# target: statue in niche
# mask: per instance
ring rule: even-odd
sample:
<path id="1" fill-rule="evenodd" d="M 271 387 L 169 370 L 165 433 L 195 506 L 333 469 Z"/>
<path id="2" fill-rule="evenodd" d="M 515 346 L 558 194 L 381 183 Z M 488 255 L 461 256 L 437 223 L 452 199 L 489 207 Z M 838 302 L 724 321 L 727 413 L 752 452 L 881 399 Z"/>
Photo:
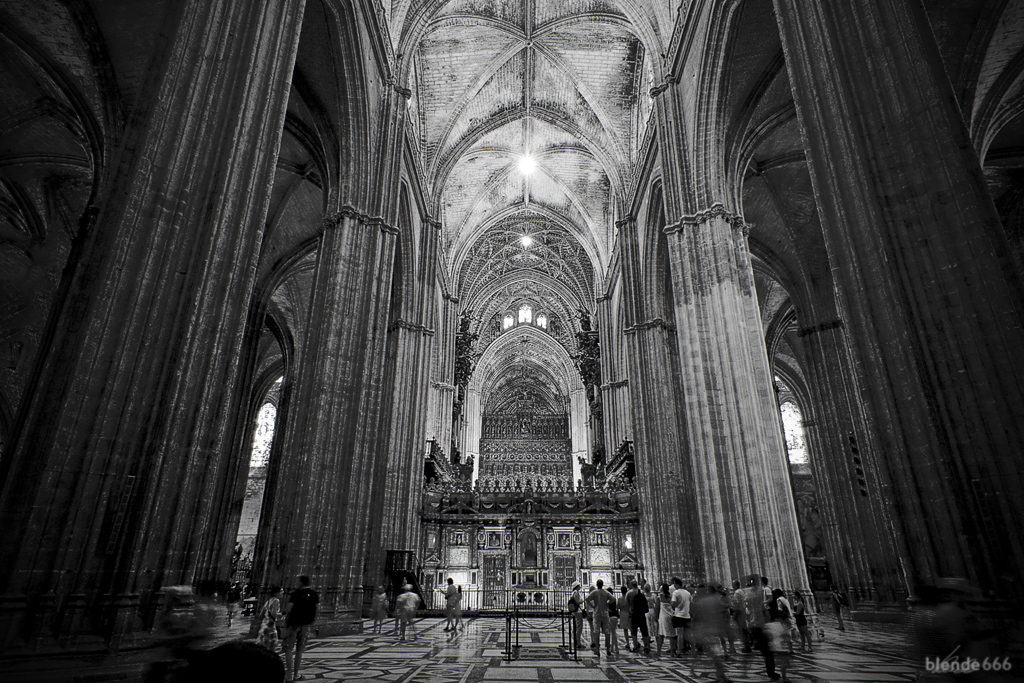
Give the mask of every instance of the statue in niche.
<path id="1" fill-rule="evenodd" d="M 578 310 L 580 314 L 580 322 L 582 331 L 592 331 L 590 316 L 589 312 L 584 309 L 580 308 Z"/>
<path id="2" fill-rule="evenodd" d="M 536 539 L 532 533 L 526 532 L 522 538 L 522 564 L 526 567 L 537 567 L 537 552 Z"/>

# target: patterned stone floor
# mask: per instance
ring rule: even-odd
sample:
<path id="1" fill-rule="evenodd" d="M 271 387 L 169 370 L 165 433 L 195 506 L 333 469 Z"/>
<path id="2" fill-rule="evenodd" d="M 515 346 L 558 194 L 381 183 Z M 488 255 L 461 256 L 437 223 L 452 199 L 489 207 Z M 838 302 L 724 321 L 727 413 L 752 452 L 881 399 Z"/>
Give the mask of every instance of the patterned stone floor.
<path id="1" fill-rule="evenodd" d="M 613 659 L 584 649 L 576 662 L 565 651 L 558 621 L 547 618 L 524 620 L 519 637 L 518 657 L 509 662 L 505 655 L 505 621 L 501 618 L 486 617 L 467 620 L 465 629 L 454 634 L 445 633 L 443 620 L 436 618 L 417 619 L 414 638 L 400 643 L 391 621 L 380 635 L 371 633 L 370 621 L 364 621 L 364 634 L 312 639 L 303 659 L 303 681 L 345 681 L 353 683 L 496 683 L 530 681 L 545 683 L 637 682 L 708 683 L 716 680 L 711 659 L 700 653 L 680 659 L 622 652 Z M 920 681 L 947 683 L 952 677 L 921 677 L 925 666 L 913 656 L 911 633 L 904 625 L 848 623 L 848 630 L 842 634 L 826 616 L 822 624 L 826 639 L 815 643 L 813 653 L 796 652 L 790 659 L 788 679 L 797 683 L 894 683 Z M 144 680 L 152 662 L 152 653 L 143 652 L 95 661 L 81 659 L 0 661 L 0 682 L 13 683 L 56 681 L 71 683 L 118 681 L 131 683 Z M 761 655 L 737 653 L 726 662 L 729 679 L 738 683 L 768 681 Z M 221 623 L 217 640 L 246 639 L 247 624 L 236 622 L 232 629 Z M 980 676 L 966 680 L 992 682 L 1024 680 L 1024 669 L 1005 674 Z"/>
<path id="2" fill-rule="evenodd" d="M 303 663 L 304 680 L 343 681 L 369 683 L 500 683 L 508 681 L 572 682 L 706 682 L 716 680 L 711 658 L 699 653 L 682 659 L 629 653 L 623 648 L 618 657 L 608 658 L 603 650 L 599 656 L 588 650 L 580 652 L 578 662 L 567 657 L 558 622 L 550 619 L 528 620 L 520 634 L 519 657 L 510 663 L 505 656 L 505 625 L 502 619 L 482 618 L 468 621 L 465 629 L 453 637 L 443 631 L 443 620 L 425 618 L 417 622 L 418 632 L 415 639 L 399 643 L 391 623 L 380 635 L 369 634 L 329 638 L 311 644 Z M 815 644 L 815 652 L 791 655 L 788 678 L 794 682 L 833 683 L 861 682 L 880 683 L 915 681 L 924 666 L 912 658 L 909 632 L 903 626 L 852 624 L 843 634 L 826 622 L 826 640 Z M 760 654 L 733 654 L 727 663 L 727 676 L 736 683 L 768 680 Z"/>

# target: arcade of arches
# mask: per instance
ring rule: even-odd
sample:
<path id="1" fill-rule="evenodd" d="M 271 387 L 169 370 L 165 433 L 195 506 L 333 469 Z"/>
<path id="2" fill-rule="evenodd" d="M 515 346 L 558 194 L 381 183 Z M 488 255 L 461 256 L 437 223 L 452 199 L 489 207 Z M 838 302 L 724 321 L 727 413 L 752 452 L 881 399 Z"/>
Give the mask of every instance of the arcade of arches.
<path id="1" fill-rule="evenodd" d="M 42 643 L 121 642 L 151 629 L 166 586 L 244 580 L 258 592 L 308 573 L 323 597 L 321 634 L 346 629 L 366 601 L 365 587 L 404 576 L 428 594 L 448 574 L 481 591 L 643 577 L 729 581 L 757 573 L 790 590 L 843 586 L 862 615 L 903 608 L 923 586 L 940 586 L 1000 610 L 1024 603 L 1024 419 L 1024 0 L 491 0 L 156 0 L 130 10 L 117 0 L 7 0 L 0 9 L 0 395 L 0 595 L 0 650 Z"/>

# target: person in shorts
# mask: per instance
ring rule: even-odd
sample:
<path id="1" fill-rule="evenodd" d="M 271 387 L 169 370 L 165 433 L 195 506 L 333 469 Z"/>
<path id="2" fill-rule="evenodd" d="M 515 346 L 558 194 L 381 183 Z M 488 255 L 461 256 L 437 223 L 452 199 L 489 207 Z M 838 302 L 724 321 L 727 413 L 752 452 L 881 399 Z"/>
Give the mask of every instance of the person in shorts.
<path id="1" fill-rule="evenodd" d="M 691 646 L 691 610 L 692 594 L 684 588 L 682 580 L 677 577 L 672 578 L 673 589 L 671 594 L 672 624 L 675 630 L 675 635 L 674 639 L 676 656 L 682 656 L 683 652 L 690 650 Z"/>
<path id="2" fill-rule="evenodd" d="M 410 635 L 410 639 L 415 639 L 415 633 L 412 626 L 418 608 L 420 604 L 420 598 L 418 594 L 414 592 L 412 585 L 406 584 L 402 586 L 402 591 L 397 600 L 396 613 L 399 625 L 399 641 L 405 641 L 407 629 Z"/>
<path id="3" fill-rule="evenodd" d="M 290 594 L 286 612 L 285 627 L 282 633 L 282 643 L 285 656 L 286 674 L 286 682 L 301 680 L 299 672 L 303 650 L 308 639 L 309 631 L 317 616 L 319 597 L 318 593 L 310 587 L 310 578 L 302 574 L 299 578 L 300 587 Z"/>

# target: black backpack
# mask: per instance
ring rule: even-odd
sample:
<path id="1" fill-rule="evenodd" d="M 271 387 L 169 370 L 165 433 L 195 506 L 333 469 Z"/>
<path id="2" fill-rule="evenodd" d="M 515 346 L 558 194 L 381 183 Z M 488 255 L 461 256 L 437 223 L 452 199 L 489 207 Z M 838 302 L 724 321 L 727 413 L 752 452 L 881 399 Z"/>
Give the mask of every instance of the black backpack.
<path id="1" fill-rule="evenodd" d="M 646 597 L 643 592 L 638 591 L 635 597 L 634 596 L 631 616 L 637 618 L 642 618 L 649 610 L 649 605 Z"/>

